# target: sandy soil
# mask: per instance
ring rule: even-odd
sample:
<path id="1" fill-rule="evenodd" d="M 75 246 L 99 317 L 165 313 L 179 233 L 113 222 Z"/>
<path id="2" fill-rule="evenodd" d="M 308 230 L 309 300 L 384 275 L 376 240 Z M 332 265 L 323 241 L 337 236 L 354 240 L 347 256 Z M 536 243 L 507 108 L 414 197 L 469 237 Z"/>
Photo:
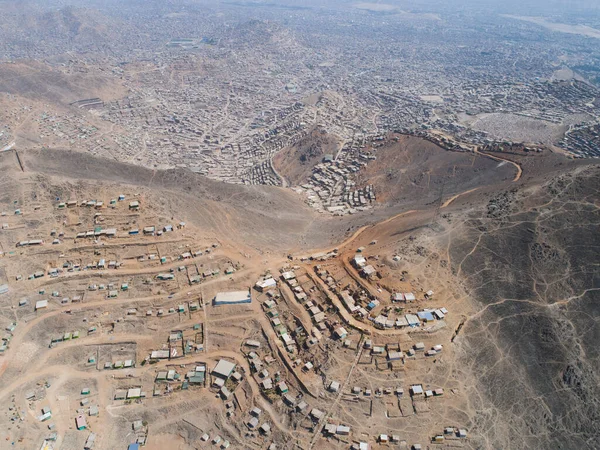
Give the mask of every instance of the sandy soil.
<path id="1" fill-rule="evenodd" d="M 34 449 L 49 432 L 37 418 L 45 406 L 51 408 L 60 448 L 81 449 L 90 431 L 99 434 L 97 449 L 111 449 L 148 432 L 148 448 L 197 448 L 204 433 L 232 442 L 232 448 L 262 449 L 274 442 L 283 448 L 347 449 L 347 441 L 324 435 L 321 428 L 328 423 L 351 426 L 351 440 L 365 440 L 379 450 L 378 434 L 398 434 L 407 445 L 428 443 L 447 426 L 468 429 L 468 439 L 445 437 L 445 444 L 471 448 L 491 448 L 489 442 L 505 442 L 503 428 L 524 429 L 526 421 L 490 412 L 511 410 L 503 401 L 513 391 L 500 381 L 512 378 L 505 370 L 537 374 L 526 354 L 548 351 L 543 336 L 569 338 L 569 333 L 560 330 L 555 308 L 564 308 L 577 337 L 590 327 L 573 313 L 580 308 L 594 316 L 592 275 L 571 268 L 584 267 L 560 242 L 580 235 L 589 240 L 597 217 L 593 186 L 597 169 L 550 154 L 535 157 L 444 152 L 406 139 L 383 148 L 376 163 L 401 171 L 399 180 L 368 172 L 388 198 L 371 216 L 337 219 L 317 215 L 284 189 L 221 185 L 182 171 L 151 171 L 70 152 L 22 152 L 23 172 L 13 151 L 0 155 L 0 203 L 8 229 L 1 231 L 0 284 L 9 284 L 9 293 L 0 299 L 0 327 L 16 322 L 8 350 L 0 359 L 1 448 Z M 371 314 L 397 315 L 444 307 L 449 311 L 445 319 L 413 329 L 383 329 L 348 312 L 337 296 L 342 288 L 380 301 Z M 594 404 L 594 359 L 581 358 L 566 351 L 545 375 L 561 379 L 565 404 L 578 404 L 579 412 Z M 161 370 L 174 370 L 182 376 L 201 362 L 210 371 L 221 358 L 235 363 L 243 380 L 228 384 L 235 394 L 225 402 L 210 385 L 182 390 L 181 381 L 157 382 L 156 377 Z M 252 304 L 220 307 L 210 304 L 216 292 L 250 287 L 267 272 L 277 276 L 280 270 L 293 270 L 308 299 L 303 304 L 281 280 L 274 296 L 277 314 L 268 315 L 267 294 L 252 290 Z M 294 400 L 304 399 L 310 407 L 302 414 L 286 404 L 276 390 L 262 390 L 263 377 L 249 367 L 247 339 L 259 341 L 257 353 L 271 376 L 285 381 Z M 85 265 L 101 259 L 122 261 L 122 268 L 62 273 L 56 278 L 27 279 L 29 274 L 71 262 Z M 305 340 L 317 330 L 308 301 L 326 315 L 318 343 L 288 351 L 273 323 L 275 318 L 293 335 Z M 396 365 L 364 348 L 367 338 L 375 345 L 406 352 L 422 341 L 426 349 L 442 344 L 443 351 L 430 358 L 419 352 Z M 152 364 L 144 362 L 152 350 L 172 348 L 183 354 L 183 341 L 201 342 L 204 350 Z M 107 204 L 121 193 L 128 199 L 112 207 L 58 209 L 57 199 L 101 199 Z M 185 222 L 185 227 L 161 236 L 127 236 L 129 228 Z M 75 233 L 98 226 L 117 226 L 118 237 L 95 240 L 75 239 Z M 379 275 L 368 281 L 349 263 L 359 248 Z M 531 408 L 537 395 L 559 395 L 543 383 L 519 383 Z M 265 435 L 246 427 L 252 406 L 263 410 L 259 423 L 268 423 L 272 431 Z M 453 187 L 444 192 L 442 203 L 415 196 L 443 182 Z M 116 390 L 141 387 L 147 397 L 132 401 L 114 400 Z M 80 412 L 87 414 L 90 404 L 99 406 L 99 416 L 87 416 L 88 431 L 76 431 L 74 420 Z M 578 232 L 562 233 L 564 220 L 552 221 L 559 214 L 577 215 Z M 322 262 L 299 257 L 336 246 L 337 256 Z M 445 394 L 424 399 L 408 393 L 414 383 Z M 413 304 L 392 304 L 391 293 L 412 291 L 418 298 Z M 105 362 L 135 360 L 135 368 L 103 370 Z M 106 290 L 89 291 L 89 284 L 114 284 L 118 297 L 109 299 Z M 515 339 L 517 329 L 532 329 L 533 348 Z M 47 242 L 39 247 L 15 247 L 18 241 L 40 238 Z M 550 438 L 537 446 L 522 433 L 522 447 L 549 448 Z M 80 337 L 49 345 L 52 339 L 77 330 Z M 324 412 L 323 418 L 314 422 L 307 414 L 314 407 Z M 33 306 L 38 299 L 49 299 L 48 308 L 35 312 Z M 52 229 L 65 233 L 58 244 L 50 244 Z M 174 280 L 161 282 L 155 276 L 173 270 Z M 346 326 L 348 337 L 337 340 L 333 330 Z M 128 200 L 139 199 L 141 211 L 129 211 Z M 202 250 L 204 254 L 181 260 L 182 252 Z M 146 424 L 136 434 L 131 426 L 137 419 Z M 338 393 L 328 390 L 332 380 L 341 384 Z M 539 415 L 531 413 L 538 430 L 543 430 Z M 174 344 L 169 336 L 181 332 L 184 338 Z M 594 353 L 583 338 L 572 338 L 586 346 L 585 353 Z M 508 348 L 518 349 L 518 358 L 508 356 Z M 588 400 L 574 400 L 579 388 Z M 188 310 L 194 300 L 200 303 L 199 311 Z M 588 246 L 586 259 L 592 260 L 593 246 Z M 587 428 L 586 415 L 575 416 Z M 559 403 L 551 403 L 552 411 L 561 412 Z M 27 400 L 24 394 L 33 391 L 36 399 Z M 17 306 L 22 298 L 29 298 L 27 306 Z M 424 297 L 430 288 L 435 294 L 431 300 Z M 77 303 L 70 300 L 79 293 L 84 297 Z M 398 388 L 405 389 L 402 397 L 392 393 Z M 561 289 L 550 288 L 546 281 L 559 284 Z M 168 258 L 162 264 L 153 254 Z M 314 368 L 302 369 L 308 360 Z"/>

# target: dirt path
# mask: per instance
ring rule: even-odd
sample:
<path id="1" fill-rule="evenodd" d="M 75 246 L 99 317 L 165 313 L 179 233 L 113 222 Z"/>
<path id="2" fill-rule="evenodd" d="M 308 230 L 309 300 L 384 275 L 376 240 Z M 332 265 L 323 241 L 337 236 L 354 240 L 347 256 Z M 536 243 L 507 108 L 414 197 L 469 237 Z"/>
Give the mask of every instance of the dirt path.
<path id="1" fill-rule="evenodd" d="M 403 216 L 411 214 L 417 212 L 417 210 L 410 210 L 395 215 L 391 217 L 380 222 L 368 225 L 365 225 L 356 230 L 352 235 L 347 238 L 338 245 L 334 247 L 324 250 L 319 250 L 321 251 L 327 253 L 332 251 L 336 248 L 340 249 L 349 246 L 353 242 L 359 238 L 362 233 L 368 229 L 372 229 L 378 226 L 383 225 L 394 220 Z M 312 253 L 320 252 L 318 250 L 314 250 Z"/>
<path id="2" fill-rule="evenodd" d="M 351 367 L 339 390 L 334 402 L 332 402 L 327 412 L 315 427 L 315 434 L 314 434 L 309 447 L 311 449 L 314 447 L 319 438 L 321 434 L 321 430 L 323 423 L 326 423 L 331 416 L 335 407 L 339 402 L 342 396 L 346 390 L 346 387 L 358 362 L 359 361 L 363 351 L 363 338 L 362 336 L 358 344 L 358 350 Z"/>
<path id="3" fill-rule="evenodd" d="M 297 317 L 301 322 L 304 328 L 309 332 L 312 328 L 312 322 L 310 316 L 304 307 L 295 301 L 293 293 L 287 284 L 283 283 L 280 286 L 280 290 L 284 300 L 290 309 L 293 315 Z"/>
<path id="4" fill-rule="evenodd" d="M 521 166 L 517 163 L 511 160 L 497 156 L 491 155 L 487 153 L 479 151 L 478 147 L 472 144 L 462 143 L 462 145 L 466 147 L 471 149 L 475 154 L 490 158 L 494 160 L 499 161 L 506 162 L 512 164 L 516 168 L 517 172 L 513 181 L 514 182 L 518 181 L 521 177 L 523 172 Z M 431 133 L 450 140 L 451 141 L 455 141 L 452 137 L 438 130 L 431 130 Z"/>
<path id="5" fill-rule="evenodd" d="M 517 171 L 515 177 L 512 181 L 517 182 L 522 176 L 523 171 L 520 165 L 513 161 L 486 153 L 481 152 L 475 147 L 474 153 L 499 161 L 506 162 L 511 164 L 515 167 Z M 475 191 L 479 189 L 478 187 L 460 193 L 453 196 L 446 200 L 441 206 L 441 208 L 445 208 L 454 202 L 457 198 Z"/>
<path id="6" fill-rule="evenodd" d="M 490 158 L 494 160 L 506 162 L 511 164 L 516 168 L 517 172 L 514 179 L 513 178 L 513 182 L 519 181 L 521 177 L 523 172 L 521 166 L 515 162 L 511 160 L 504 158 L 488 154 L 488 153 L 481 152 L 476 148 L 474 148 L 474 152 L 477 154 Z"/>
<path id="7" fill-rule="evenodd" d="M 286 179 L 278 172 L 274 164 L 273 165 L 273 160 L 276 153 L 271 156 L 270 155 L 269 162 L 270 166 L 277 178 L 281 181 L 282 185 L 281 186 L 282 188 L 286 188 L 288 187 L 288 183 Z"/>
<path id="8" fill-rule="evenodd" d="M 455 195 L 450 198 L 444 202 L 441 206 L 441 208 L 445 208 L 447 207 L 458 198 L 463 195 L 476 191 L 476 190 L 480 188 L 475 188 L 471 189 Z"/>
<path id="9" fill-rule="evenodd" d="M 18 328 L 11 341 L 11 349 L 4 356 L 0 370 L 0 377 L 4 372 L 16 354 L 17 350 L 33 327 L 38 326 L 41 322 L 61 314 L 65 314 L 65 309 L 57 309 L 36 317 L 30 321 L 22 328 Z M 121 305 L 162 300 L 165 300 L 165 295 L 159 295 L 147 297 L 133 298 L 107 301 L 103 299 L 91 302 L 85 302 L 75 305 L 73 305 L 69 308 L 72 312 L 100 306 L 109 307 L 113 307 L 117 305 Z M 195 286 L 191 286 L 183 292 L 179 292 L 172 297 L 174 303 L 179 297 L 186 298 L 188 292 L 196 293 L 204 288 L 208 285 L 225 281 L 225 278 L 216 278 Z M 251 272 L 251 268 L 236 272 L 231 277 L 238 278 Z"/>

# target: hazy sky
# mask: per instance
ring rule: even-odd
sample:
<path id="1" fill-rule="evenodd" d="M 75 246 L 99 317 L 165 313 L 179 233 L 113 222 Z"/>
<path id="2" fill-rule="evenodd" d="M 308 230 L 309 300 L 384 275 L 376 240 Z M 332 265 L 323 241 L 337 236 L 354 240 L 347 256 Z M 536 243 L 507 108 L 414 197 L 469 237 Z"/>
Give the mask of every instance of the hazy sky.
<path id="1" fill-rule="evenodd" d="M 395 4 L 407 9 L 414 8 L 433 9 L 440 8 L 445 10 L 451 8 L 463 9 L 467 8 L 480 10 L 481 9 L 489 8 L 503 12 L 518 12 L 522 14 L 530 15 L 566 13 L 591 10 L 600 11 L 600 0 L 380 0 L 362 0 L 366 2 Z M 355 0 L 349 0 L 345 3 L 355 3 Z M 296 3 L 302 3 L 302 0 L 298 0 Z"/>
<path id="2" fill-rule="evenodd" d="M 486 13 L 502 13 L 532 16 L 552 16 L 554 21 L 560 21 L 562 14 L 566 17 L 579 16 L 583 19 L 596 20 L 600 19 L 600 0 L 20 0 L 27 3 L 51 6 L 63 6 L 67 5 L 105 7 L 118 7 L 124 3 L 149 6 L 153 4 L 171 5 L 175 8 L 195 3 L 216 6 L 220 3 L 273 4 L 282 4 L 300 6 L 323 7 L 340 7 L 347 8 L 358 3 L 376 3 L 394 5 L 404 10 L 418 10 L 432 12 L 443 12 L 448 13 L 466 11 L 476 11 Z M 9 0 L 0 0 L 0 5 L 4 2 Z"/>

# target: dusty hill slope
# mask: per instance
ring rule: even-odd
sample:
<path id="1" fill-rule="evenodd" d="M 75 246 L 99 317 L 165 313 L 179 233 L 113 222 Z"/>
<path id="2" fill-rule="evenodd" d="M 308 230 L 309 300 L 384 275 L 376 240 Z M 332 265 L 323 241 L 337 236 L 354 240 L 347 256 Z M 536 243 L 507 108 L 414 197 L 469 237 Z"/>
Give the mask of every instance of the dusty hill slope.
<path id="1" fill-rule="evenodd" d="M 596 449 L 600 415 L 600 361 L 597 343 L 600 336 L 600 297 L 597 292 L 600 281 L 598 237 L 600 233 L 600 213 L 598 209 L 600 168 L 589 163 L 561 160 L 550 155 L 546 158 L 521 158 L 526 175 L 518 181 L 487 186 L 461 196 L 442 210 L 433 224 L 431 211 L 425 208 L 383 221 L 366 229 L 345 248 L 347 258 L 354 255 L 354 249 L 361 245 L 388 265 L 400 264 L 410 275 L 419 267 L 428 267 L 430 279 L 441 283 L 443 270 L 449 266 L 452 276 L 448 283 L 458 282 L 461 286 L 455 296 L 442 299 L 452 304 L 450 314 L 461 314 L 464 325 L 456 330 L 456 339 L 445 343 L 457 353 L 455 358 L 441 358 L 436 368 L 461 387 L 450 395 L 467 397 L 468 406 L 454 412 L 473 436 L 471 448 Z M 393 255 L 400 255 L 400 263 L 391 262 Z"/>
<path id="2" fill-rule="evenodd" d="M 348 233 L 364 225 L 376 223 L 401 212 L 406 209 L 431 208 L 429 197 L 416 195 L 406 199 L 397 199 L 374 210 L 342 218 L 319 214 L 302 202 L 302 197 L 289 190 L 264 186 L 241 186 L 213 181 L 186 170 L 178 169 L 155 171 L 137 166 L 94 157 L 84 153 L 59 150 L 31 150 L 20 153 L 28 174 L 34 173 L 52 177 L 48 182 L 51 186 L 63 180 L 82 180 L 88 183 L 105 183 L 135 185 L 145 189 L 176 213 L 186 211 L 188 221 L 192 221 L 203 227 L 209 228 L 231 240 L 272 251 L 306 251 L 329 247 L 343 240 Z M 485 181 L 504 183 L 503 167 L 498 178 L 490 177 Z M 434 146 L 439 155 L 452 158 L 456 156 Z M 418 161 L 413 167 L 417 170 L 428 170 Z M 487 169 L 491 172 L 496 165 L 493 161 Z M 458 154 L 461 159 L 467 155 Z"/>
<path id="3" fill-rule="evenodd" d="M 485 448 L 529 448 L 533 449 L 564 448 L 598 448 L 598 428 L 600 424 L 600 355 L 597 344 L 600 337 L 600 296 L 598 290 L 600 281 L 598 237 L 600 233 L 598 204 L 600 180 L 600 169 L 592 166 L 577 168 L 555 176 L 543 184 L 501 191 L 469 213 L 463 223 L 446 236 L 451 267 L 464 282 L 479 312 L 468 320 L 457 342 L 461 351 L 460 366 L 474 382 L 468 389 L 473 409 L 479 412 L 472 418 L 474 428 L 485 437 Z"/>
<path id="4" fill-rule="evenodd" d="M 355 240 L 350 240 L 345 251 L 351 256 L 358 245 L 368 246 L 373 238 L 379 239 L 375 247 L 387 261 L 402 239 L 408 246 L 421 245 L 422 267 L 450 267 L 453 282 L 459 281 L 467 294 L 442 300 L 454 303 L 450 313 L 465 311 L 464 324 L 453 341 L 443 343 L 454 348 L 452 359 L 441 358 L 435 365 L 459 386 L 458 395 L 467 397 L 468 409 L 453 412 L 469 430 L 472 448 L 596 449 L 600 406 L 600 354 L 598 350 L 600 306 L 598 287 L 600 280 L 598 240 L 600 217 L 598 208 L 600 169 L 585 162 L 556 162 L 551 158 L 545 174 L 530 173 L 515 183 L 502 181 L 462 196 L 442 211 L 436 225 L 431 226 L 430 206 L 368 228 Z M 339 243 L 349 229 L 391 215 L 398 210 L 379 208 L 377 217 L 351 216 L 343 219 L 314 214 L 293 192 L 278 188 L 231 185 L 215 182 L 183 170 L 155 171 L 66 151 L 31 151 L 20 153 L 26 170 L 21 173 L 13 152 L 0 154 L 0 197 L 6 204 L 22 195 L 23 185 L 35 185 L 37 195 L 67 197 L 69 188 L 83 195 L 92 195 L 99 186 L 133 186 L 147 202 L 167 214 L 181 218 L 236 244 L 278 254 Z"/>
<path id="5" fill-rule="evenodd" d="M 45 57 L 64 54 L 68 46 L 68 51 L 82 53 L 101 50 L 107 45 L 113 45 L 119 42 L 123 35 L 123 31 L 128 28 L 128 24 L 116 17 L 107 15 L 94 8 L 67 6 L 56 8 L 49 7 L 40 2 L 6 0 L 2 2 L 2 9 L 3 13 L 0 17 L 0 56 L 4 50 L 20 57 L 30 56 L 34 54 Z"/>
<path id="6" fill-rule="evenodd" d="M 243 186 L 216 182 L 182 169 L 155 171 L 132 165 L 94 157 L 88 154 L 58 150 L 29 151 L 21 152 L 27 173 L 35 172 L 60 179 L 83 180 L 88 182 L 119 183 L 144 187 L 152 192 L 175 212 L 186 211 L 190 221 L 197 221 L 199 225 L 213 228 L 230 239 L 260 247 L 268 245 L 272 251 L 277 249 L 282 251 L 313 250 L 334 245 L 362 226 L 379 222 L 409 209 L 433 210 L 438 203 L 440 192 L 431 186 L 440 184 L 444 178 L 448 179 L 443 200 L 451 199 L 457 193 L 469 191 L 475 187 L 482 193 L 511 186 L 515 170 L 513 166 L 470 154 L 449 152 L 427 142 L 414 142 L 410 140 L 408 145 L 396 144 L 388 149 L 391 155 L 385 155 L 386 149 L 379 150 L 384 156 L 371 164 L 383 165 L 386 158 L 393 158 L 395 162 L 386 166 L 406 173 L 397 179 L 387 177 L 380 182 L 374 167 L 367 166 L 367 178 L 375 180 L 380 206 L 373 210 L 341 218 L 317 213 L 303 203 L 302 197 L 289 190 L 264 186 Z M 532 166 L 532 173 L 567 170 L 548 157 L 548 163 Z M 419 178 L 419 182 L 409 181 L 415 176 Z M 535 179 L 521 181 L 535 184 Z"/>
<path id="7" fill-rule="evenodd" d="M 468 152 L 454 152 L 445 150 L 430 142 L 419 138 L 400 135 L 397 142 L 389 141 L 375 152 L 377 159 L 367 165 L 366 169 L 360 172 L 360 177 L 363 184 L 373 184 L 378 196 L 378 201 L 393 204 L 410 201 L 416 198 L 427 198 L 431 201 L 439 197 L 443 190 L 445 196 L 451 195 L 481 186 L 505 182 L 513 179 L 515 172 L 514 166 Z"/>
<path id="8" fill-rule="evenodd" d="M 105 101 L 124 96 L 127 90 L 113 77 L 89 73 L 74 73 L 68 74 L 45 63 L 31 62 L 21 62 L 0 64 L 0 92 L 8 93 L 33 101 L 48 103 L 60 107 L 64 107 L 75 101 L 88 98 L 99 97 Z"/>
<path id="9" fill-rule="evenodd" d="M 259 248 L 265 251 L 286 251 L 317 248 L 329 245 L 343 236 L 348 227 L 348 222 L 326 216 L 318 217 L 314 211 L 304 204 L 298 195 L 288 190 L 261 186 L 248 186 L 228 184 L 210 180 L 186 170 L 154 171 L 140 167 L 96 158 L 83 153 L 51 150 L 22 152 L 21 157 L 27 171 L 21 175 L 29 180 L 34 176 L 46 176 L 49 187 L 56 186 L 66 180 L 80 180 L 93 188 L 96 183 L 119 185 L 123 184 L 136 186 L 167 210 L 203 228 L 211 229 L 226 239 Z M 13 170 L 18 169 L 13 153 L 2 156 L 5 162 Z M 360 223 L 370 220 L 368 216 L 354 219 Z"/>
<path id="10" fill-rule="evenodd" d="M 327 154 L 336 155 L 340 145 L 339 138 L 326 132 L 325 130 L 318 128 L 313 130 L 305 137 L 293 145 L 278 152 L 274 158 L 273 163 L 278 173 L 282 176 L 292 185 L 301 185 L 311 176 L 313 167 L 322 161 L 323 157 Z"/>

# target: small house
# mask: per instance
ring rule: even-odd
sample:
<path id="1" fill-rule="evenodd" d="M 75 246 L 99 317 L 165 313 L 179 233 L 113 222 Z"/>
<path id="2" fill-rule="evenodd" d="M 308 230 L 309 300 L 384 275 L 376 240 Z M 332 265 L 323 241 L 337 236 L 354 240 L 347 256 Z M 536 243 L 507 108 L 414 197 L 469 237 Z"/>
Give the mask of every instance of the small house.
<path id="1" fill-rule="evenodd" d="M 417 315 L 411 314 L 406 314 L 405 317 L 409 327 L 416 327 L 420 325 L 420 321 Z"/>
<path id="2" fill-rule="evenodd" d="M 84 445 L 84 450 L 92 450 L 94 446 L 96 437 L 96 435 L 95 433 L 91 433 L 86 440 L 85 444 Z"/>
<path id="3" fill-rule="evenodd" d="M 424 394 L 424 391 L 421 385 L 412 385 L 410 389 L 413 396 L 420 396 Z"/>
<path id="4" fill-rule="evenodd" d="M 81 415 L 80 415 L 76 417 L 76 426 L 78 430 L 85 430 L 87 427 L 85 416 Z"/>
<path id="5" fill-rule="evenodd" d="M 215 376 L 224 379 L 228 379 L 234 370 L 237 365 L 224 359 L 221 359 L 214 368 L 212 372 L 213 376 Z"/>
<path id="6" fill-rule="evenodd" d="M 416 299 L 415 295 L 411 292 L 407 293 L 404 293 L 404 297 L 406 302 L 414 302 Z"/>
<path id="7" fill-rule="evenodd" d="M 346 436 L 350 434 L 350 426 L 340 425 L 336 427 L 336 434 L 339 435 Z"/>
<path id="8" fill-rule="evenodd" d="M 141 389 L 139 388 L 132 388 L 127 390 L 127 399 L 136 399 L 141 397 Z"/>
<path id="9" fill-rule="evenodd" d="M 375 278 L 377 274 L 377 270 L 371 265 L 368 265 L 362 268 L 361 275 L 367 279 L 371 279 Z"/>
<path id="10" fill-rule="evenodd" d="M 360 269 L 361 269 L 366 266 L 367 262 L 364 256 L 360 255 L 356 255 L 352 260 L 352 264 L 355 268 Z"/>
<path id="11" fill-rule="evenodd" d="M 388 360 L 391 361 L 398 361 L 402 359 L 403 355 L 403 353 L 398 351 L 389 351 L 388 354 Z"/>
<path id="12" fill-rule="evenodd" d="M 48 300 L 41 300 L 36 302 L 35 309 L 36 311 L 42 309 L 44 309 L 48 307 Z"/>
<path id="13" fill-rule="evenodd" d="M 266 279 L 258 281 L 255 286 L 258 291 L 262 292 L 266 292 L 267 290 L 275 288 L 277 284 L 276 280 L 272 278 L 268 278 Z"/>
<path id="14" fill-rule="evenodd" d="M 325 414 L 324 412 L 316 408 L 313 408 L 310 413 L 310 416 L 315 420 L 321 420 L 322 418 Z"/>
<path id="15" fill-rule="evenodd" d="M 406 301 L 403 293 L 394 293 L 393 295 L 392 293 L 391 300 L 393 302 L 404 302 Z"/>
<path id="16" fill-rule="evenodd" d="M 417 313 L 418 318 L 424 322 L 433 322 L 434 320 L 434 318 L 431 312 L 427 311 L 421 311 Z"/>
<path id="17" fill-rule="evenodd" d="M 338 327 L 334 332 L 335 336 L 339 339 L 344 339 L 346 338 L 348 334 L 345 328 L 343 327 Z"/>

